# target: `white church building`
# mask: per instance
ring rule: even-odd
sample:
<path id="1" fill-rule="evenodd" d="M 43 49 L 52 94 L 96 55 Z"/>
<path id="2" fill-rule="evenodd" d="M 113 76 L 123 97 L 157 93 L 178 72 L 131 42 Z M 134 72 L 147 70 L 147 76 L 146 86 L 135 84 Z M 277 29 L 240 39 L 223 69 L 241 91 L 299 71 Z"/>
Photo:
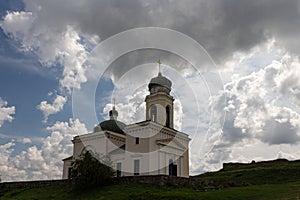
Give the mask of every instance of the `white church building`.
<path id="1" fill-rule="evenodd" d="M 146 119 L 143 121 L 127 125 L 122 122 L 117 120 L 118 113 L 114 105 L 109 112 L 109 120 L 104 121 L 95 127 L 93 132 L 75 136 L 72 141 L 73 143 L 73 155 L 67 158 L 63 159 L 63 179 L 69 178 L 72 163 L 75 159 L 79 159 L 84 152 L 89 151 L 93 154 L 98 155 L 107 155 L 112 162 L 112 166 L 117 172 L 117 176 L 161 175 L 167 175 L 183 177 L 189 177 L 189 143 L 190 139 L 187 134 L 174 129 L 174 105 L 173 107 L 174 98 L 170 95 L 172 83 L 169 79 L 164 76 L 159 72 L 157 76 L 151 79 L 148 88 L 150 93 L 145 97 L 146 107 Z"/>

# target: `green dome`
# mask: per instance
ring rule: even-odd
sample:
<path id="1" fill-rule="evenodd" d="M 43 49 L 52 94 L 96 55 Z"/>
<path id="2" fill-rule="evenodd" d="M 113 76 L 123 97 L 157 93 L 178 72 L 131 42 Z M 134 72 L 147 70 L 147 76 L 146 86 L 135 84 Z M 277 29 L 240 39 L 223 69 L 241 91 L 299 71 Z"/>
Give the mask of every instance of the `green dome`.
<path id="1" fill-rule="evenodd" d="M 122 134 L 125 134 L 123 130 L 126 125 L 122 122 L 117 120 L 118 115 L 118 111 L 115 108 L 115 106 L 113 106 L 113 109 L 109 111 L 109 115 L 110 119 L 102 122 L 94 128 L 94 132 L 97 132 L 102 130 L 105 131 L 110 131 Z"/>
<path id="2" fill-rule="evenodd" d="M 149 84 L 148 85 L 149 91 L 150 91 L 152 87 L 157 86 L 161 86 L 165 87 L 170 90 L 171 90 L 172 82 L 168 79 L 165 77 L 160 74 L 162 73 L 159 73 L 157 77 L 152 78 Z"/>
<path id="3" fill-rule="evenodd" d="M 109 119 L 111 120 L 107 120 L 102 122 L 97 126 L 100 126 L 101 130 L 105 130 L 114 132 L 122 134 L 125 134 L 123 130 L 126 125 L 122 122 L 118 121 L 119 120 Z"/>

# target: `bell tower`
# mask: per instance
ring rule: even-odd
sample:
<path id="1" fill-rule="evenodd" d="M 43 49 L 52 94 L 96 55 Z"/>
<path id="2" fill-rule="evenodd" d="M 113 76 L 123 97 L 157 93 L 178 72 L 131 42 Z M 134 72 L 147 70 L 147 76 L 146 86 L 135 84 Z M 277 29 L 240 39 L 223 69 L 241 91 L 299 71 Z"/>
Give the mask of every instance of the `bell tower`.
<path id="1" fill-rule="evenodd" d="M 159 72 L 157 76 L 157 77 L 152 78 L 149 84 L 148 83 L 148 87 L 150 94 L 146 96 L 145 100 L 146 104 L 146 120 L 150 120 L 170 128 L 173 128 L 173 118 L 174 114 L 173 109 L 173 105 L 174 99 L 170 94 L 172 83 L 170 80 L 163 76 L 160 70 L 160 65 L 161 63 L 159 59 L 158 63 L 159 67 Z"/>

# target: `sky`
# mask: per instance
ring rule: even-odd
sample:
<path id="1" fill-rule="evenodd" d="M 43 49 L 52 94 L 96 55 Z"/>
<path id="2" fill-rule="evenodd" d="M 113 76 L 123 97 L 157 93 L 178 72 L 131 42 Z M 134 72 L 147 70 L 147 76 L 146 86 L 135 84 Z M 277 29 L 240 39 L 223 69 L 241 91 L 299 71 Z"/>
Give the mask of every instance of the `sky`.
<path id="1" fill-rule="evenodd" d="M 0 172 L 2 181 L 49 179 L 59 179 L 62 175 L 62 159 L 72 155 L 72 146 L 71 139 L 76 135 L 91 132 L 96 124 L 108 118 L 107 113 L 112 107 L 112 98 L 116 97 L 116 107 L 119 112 L 119 120 L 129 124 L 145 119 L 145 97 L 148 93 L 147 86 L 152 77 L 156 76 L 158 69 L 156 62 L 159 58 L 162 63 L 162 73 L 172 81 L 172 94 L 175 99 L 175 128 L 190 135 L 190 175 L 221 169 L 223 162 L 246 162 L 284 158 L 291 160 L 300 159 L 300 47 L 300 2 L 296 0 L 241 0 L 185 0 L 156 0 L 152 1 L 132 0 L 92 0 L 88 1 L 54 0 L 49 1 L 31 0 L 0 0 Z"/>

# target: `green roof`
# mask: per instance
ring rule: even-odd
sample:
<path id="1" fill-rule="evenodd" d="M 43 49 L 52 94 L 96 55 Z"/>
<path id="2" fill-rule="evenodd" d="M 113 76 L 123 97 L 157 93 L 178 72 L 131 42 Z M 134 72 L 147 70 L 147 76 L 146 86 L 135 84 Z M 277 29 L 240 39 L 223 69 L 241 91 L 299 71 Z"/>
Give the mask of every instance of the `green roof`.
<path id="1" fill-rule="evenodd" d="M 125 133 L 123 130 L 126 125 L 122 122 L 117 120 L 109 119 L 111 120 L 107 120 L 100 123 L 99 126 L 100 126 L 102 130 L 106 130 L 122 134 L 126 134 Z"/>

